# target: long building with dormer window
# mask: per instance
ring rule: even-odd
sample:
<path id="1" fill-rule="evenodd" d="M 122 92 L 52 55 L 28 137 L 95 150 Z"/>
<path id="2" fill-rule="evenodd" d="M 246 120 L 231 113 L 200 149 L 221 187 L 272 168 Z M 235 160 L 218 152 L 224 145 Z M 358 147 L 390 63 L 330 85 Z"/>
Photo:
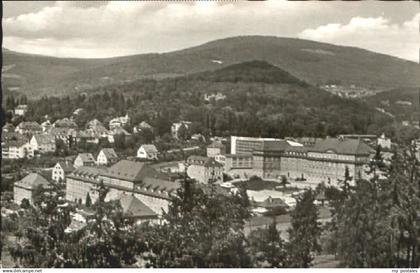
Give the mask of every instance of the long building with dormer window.
<path id="1" fill-rule="evenodd" d="M 161 215 L 163 211 L 167 211 L 171 195 L 175 193 L 179 186 L 179 183 L 168 180 L 165 176 L 144 163 L 122 160 L 108 168 L 98 167 L 87 167 L 83 166 L 76 169 L 71 174 L 67 176 L 66 187 L 66 199 L 75 202 L 85 204 L 88 193 L 93 203 L 98 199 L 97 187 L 102 183 L 110 189 L 107 195 L 108 200 L 117 199 L 123 193 L 132 194 L 157 214 Z"/>

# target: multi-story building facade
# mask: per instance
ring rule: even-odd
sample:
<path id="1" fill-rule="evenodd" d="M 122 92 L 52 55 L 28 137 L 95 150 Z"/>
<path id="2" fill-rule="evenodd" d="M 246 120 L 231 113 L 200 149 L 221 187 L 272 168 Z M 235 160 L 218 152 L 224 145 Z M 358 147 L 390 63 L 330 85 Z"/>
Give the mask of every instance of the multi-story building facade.
<path id="1" fill-rule="evenodd" d="M 355 179 L 366 177 L 364 167 L 369 162 L 373 149 L 360 139 L 326 138 L 328 139 L 319 139 L 309 146 L 296 145 L 295 143 L 284 140 L 278 140 L 274 141 L 270 140 L 260 142 L 252 148 L 252 155 L 226 155 L 225 171 L 232 173 L 239 170 L 263 177 L 277 179 L 281 176 L 285 176 L 290 179 L 307 181 L 307 183 L 315 185 L 322 182 L 336 186 L 344 177 L 346 168 L 348 168 L 350 175 Z M 250 145 L 245 149 L 250 149 Z"/>
<path id="2" fill-rule="evenodd" d="M 257 149 L 261 149 L 265 141 L 266 142 L 275 141 L 279 141 L 279 139 L 271 138 L 263 138 L 245 137 L 231 136 L 231 154 L 235 155 L 237 154 L 241 155 L 242 154 L 252 154 L 253 150 Z"/>
<path id="3" fill-rule="evenodd" d="M 28 139 L 24 136 L 20 135 L 16 133 L 10 133 L 6 132 L 2 134 L 2 159 L 10 159 L 31 158 L 35 155 L 31 145 L 29 143 Z"/>
<path id="4" fill-rule="evenodd" d="M 88 193 L 94 203 L 98 197 L 97 188 L 102 183 L 110 189 L 107 195 L 107 200 L 111 200 L 118 199 L 122 193 L 132 194 L 157 214 L 161 216 L 163 211 L 167 211 L 171 195 L 179 188 L 179 183 L 170 181 L 162 174 L 143 163 L 122 160 L 108 168 L 90 167 L 80 167 L 67 176 L 66 187 L 66 199 L 74 202 L 85 203 Z"/>
<path id="5" fill-rule="evenodd" d="M 223 165 L 215 160 L 214 158 L 210 158 L 201 156 L 190 156 L 187 160 L 188 165 L 187 172 L 188 176 L 196 180 L 201 183 L 207 184 L 211 180 L 215 180 L 212 182 L 223 182 Z"/>

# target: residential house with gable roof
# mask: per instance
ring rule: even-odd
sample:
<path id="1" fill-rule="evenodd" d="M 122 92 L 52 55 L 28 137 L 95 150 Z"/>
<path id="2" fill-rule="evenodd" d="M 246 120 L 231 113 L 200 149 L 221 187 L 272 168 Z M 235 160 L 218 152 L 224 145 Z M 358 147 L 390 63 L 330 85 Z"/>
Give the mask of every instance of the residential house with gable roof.
<path id="1" fill-rule="evenodd" d="M 92 166 L 96 165 L 95 159 L 91 153 L 79 153 L 74 162 L 74 167 L 77 168 L 83 166 Z"/>
<path id="2" fill-rule="evenodd" d="M 34 152 L 37 151 L 40 153 L 42 153 L 55 152 L 56 148 L 56 141 L 54 136 L 47 134 L 35 134 L 37 135 L 33 135 L 29 143 L 30 143 Z"/>
<path id="3" fill-rule="evenodd" d="M 45 189 L 47 189 L 51 188 L 51 186 L 49 182 L 43 177 L 40 174 L 36 173 L 30 173 L 30 174 L 26 176 L 21 180 L 15 183 L 14 186 L 14 203 L 18 204 L 20 205 L 23 199 L 28 199 L 29 203 L 33 204 L 34 192 L 37 188 L 41 186 Z"/>
<path id="4" fill-rule="evenodd" d="M 134 220 L 136 224 L 140 224 L 144 222 L 149 222 L 153 223 L 158 221 L 158 215 L 149 207 L 132 194 L 127 194 L 123 193 L 116 199 L 120 202 L 123 212 L 123 217 Z"/>
<path id="5" fill-rule="evenodd" d="M 58 182 L 64 182 L 66 179 L 66 175 L 70 174 L 75 168 L 74 167 L 69 161 L 60 161 L 56 163 L 52 170 L 52 180 Z"/>
<path id="6" fill-rule="evenodd" d="M 145 145 L 141 145 L 137 152 L 137 158 L 145 159 L 150 160 L 157 160 L 158 158 L 158 151 L 155 145 L 151 144 L 143 144 Z"/>
<path id="7" fill-rule="evenodd" d="M 114 149 L 112 148 L 102 148 L 97 157 L 97 164 L 100 165 L 107 165 L 115 163 L 117 160 L 118 162 L 118 157 Z"/>

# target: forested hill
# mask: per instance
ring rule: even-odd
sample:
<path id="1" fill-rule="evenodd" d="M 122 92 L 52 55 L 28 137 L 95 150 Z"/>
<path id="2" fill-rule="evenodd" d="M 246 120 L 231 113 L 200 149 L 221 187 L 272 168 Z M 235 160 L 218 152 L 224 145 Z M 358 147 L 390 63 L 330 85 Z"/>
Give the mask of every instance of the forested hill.
<path id="1" fill-rule="evenodd" d="M 334 81 L 344 84 L 355 84 L 361 86 L 389 89 L 402 86 L 420 86 L 420 67 L 417 63 L 357 48 L 339 46 L 305 40 L 264 36 L 242 36 L 218 40 L 182 50 L 159 54 L 146 54 L 104 59 L 80 59 L 58 58 L 18 53 L 3 49 L 3 64 L 7 71 L 3 73 L 3 79 L 2 84 L 4 92 L 9 92 L 11 87 L 14 92 L 25 94 L 29 97 L 40 97 L 44 95 L 56 95 L 61 96 L 78 93 L 96 87 L 116 83 L 121 83 L 147 77 L 152 78 L 163 78 L 189 74 L 222 68 L 233 64 L 256 60 L 261 60 L 269 62 L 283 69 L 298 78 L 314 85 Z"/>
<path id="2" fill-rule="evenodd" d="M 30 102 L 30 110 L 27 116 L 41 122 L 47 113 L 52 120 L 70 115 L 78 107 L 86 110 L 76 118 L 78 123 L 82 128 L 88 120 L 95 118 L 106 123 L 114 117 L 128 113 L 134 124 L 145 120 L 155 127 L 158 134 L 162 136 L 170 132 L 170 123 L 181 120 L 189 120 L 193 122 L 192 133 L 202 133 L 206 135 L 237 135 L 274 137 L 297 136 L 332 136 L 342 133 L 367 133 L 371 128 L 381 128 L 390 122 L 389 117 L 379 113 L 362 102 L 345 100 L 303 82 L 281 69 L 265 62 L 252 61 L 198 74 L 158 80 L 145 79 L 123 84 L 115 84 L 92 89 L 84 96 L 57 98 L 46 98 Z M 206 102 L 203 95 L 222 94 L 227 97 L 218 101 Z M 247 75 L 252 75 L 252 83 Z"/>

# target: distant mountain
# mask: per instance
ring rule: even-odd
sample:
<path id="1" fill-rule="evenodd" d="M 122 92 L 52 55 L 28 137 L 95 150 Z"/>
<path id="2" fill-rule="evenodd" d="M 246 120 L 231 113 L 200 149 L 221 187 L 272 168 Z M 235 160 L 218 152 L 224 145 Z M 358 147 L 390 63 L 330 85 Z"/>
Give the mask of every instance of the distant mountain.
<path id="1" fill-rule="evenodd" d="M 361 101 L 344 99 L 329 93 L 297 78 L 282 69 L 264 61 L 248 61 L 212 70 L 163 79 L 141 79 L 124 83 L 116 83 L 90 89 L 87 96 L 76 96 L 72 98 L 48 98 L 30 102 L 28 116 L 40 122 L 47 113 L 53 120 L 71 115 L 76 108 L 84 108 L 83 114 L 77 117 L 78 123 L 82 126 L 93 117 L 106 123 L 116 116 L 128 114 L 132 119 L 134 125 L 146 119 L 162 135 L 168 133 L 172 122 L 186 120 L 193 122 L 191 129 L 193 133 L 201 133 L 224 136 L 233 135 L 278 137 L 293 136 L 332 136 L 342 133 L 366 133 L 372 124 L 380 119 L 384 124 L 393 120 Z M 205 100 L 206 95 L 221 94 L 222 100 Z"/>
<path id="2" fill-rule="evenodd" d="M 32 97 L 38 97 L 44 95 L 56 95 L 71 94 L 99 86 L 130 81 L 147 77 L 160 78 L 172 77 L 222 68 L 233 64 L 256 60 L 266 61 L 286 71 L 295 77 L 314 85 L 323 84 L 329 81 L 340 82 L 344 84 L 356 84 L 360 86 L 388 89 L 404 86 L 409 87 L 420 86 L 420 64 L 357 48 L 340 46 L 298 39 L 263 36 L 242 36 L 213 41 L 202 45 L 168 53 L 156 54 L 145 54 L 103 59 L 84 59 L 58 58 L 18 53 L 3 49 L 3 64 L 11 69 L 3 73 L 3 87 L 11 88 Z"/>

